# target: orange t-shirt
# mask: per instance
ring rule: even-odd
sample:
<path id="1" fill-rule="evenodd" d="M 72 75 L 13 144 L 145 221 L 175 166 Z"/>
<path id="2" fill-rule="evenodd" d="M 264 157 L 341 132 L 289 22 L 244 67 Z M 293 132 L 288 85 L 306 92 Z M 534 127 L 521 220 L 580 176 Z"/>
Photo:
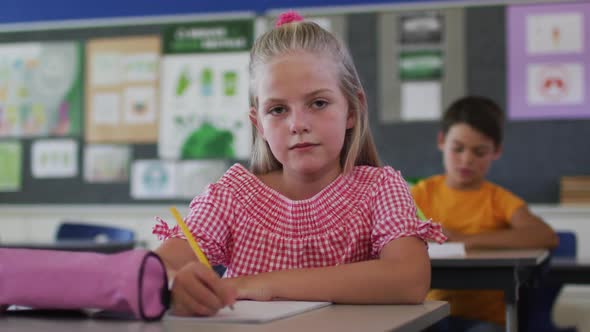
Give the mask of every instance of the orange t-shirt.
<path id="1" fill-rule="evenodd" d="M 486 180 L 478 190 L 457 190 L 449 187 L 446 183 L 446 175 L 436 175 L 421 181 L 410 189 L 417 205 L 422 211 L 426 217 L 441 223 L 444 228 L 465 234 L 476 234 L 510 227 L 510 221 L 514 212 L 525 204 L 523 200 L 505 189 Z M 434 289 L 428 295 L 428 299 L 448 301 L 451 305 L 451 315 L 460 317 L 494 322 L 500 324 L 505 324 L 505 308 L 503 292 L 495 290 L 442 290 Z"/>

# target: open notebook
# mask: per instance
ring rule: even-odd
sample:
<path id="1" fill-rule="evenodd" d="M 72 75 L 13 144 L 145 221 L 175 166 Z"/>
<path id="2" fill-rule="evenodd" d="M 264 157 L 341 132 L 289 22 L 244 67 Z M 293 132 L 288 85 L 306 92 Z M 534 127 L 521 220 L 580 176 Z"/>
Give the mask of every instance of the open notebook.
<path id="1" fill-rule="evenodd" d="M 428 248 L 428 253 L 430 258 L 464 257 L 466 256 L 466 252 L 465 248 L 464 243 L 460 242 L 446 242 L 442 244 L 433 243 L 429 243 Z"/>
<path id="2" fill-rule="evenodd" d="M 226 307 L 219 311 L 215 316 L 209 317 L 183 317 L 171 315 L 167 315 L 164 319 L 185 319 L 210 323 L 263 323 L 292 316 L 327 306 L 331 304 L 330 302 L 285 301 L 237 301 L 234 305 L 234 311 Z"/>

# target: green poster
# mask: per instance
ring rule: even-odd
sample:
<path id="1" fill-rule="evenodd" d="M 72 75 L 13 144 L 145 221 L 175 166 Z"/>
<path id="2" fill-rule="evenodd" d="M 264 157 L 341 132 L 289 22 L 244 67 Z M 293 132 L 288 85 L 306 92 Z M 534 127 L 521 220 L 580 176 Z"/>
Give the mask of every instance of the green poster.
<path id="1" fill-rule="evenodd" d="M 437 50 L 421 50 L 417 51 L 406 51 L 400 52 L 399 66 L 400 80 L 427 80 L 438 79 L 442 76 L 443 68 L 443 56 L 441 51 Z"/>
<path id="2" fill-rule="evenodd" d="M 0 192 L 15 191 L 19 191 L 21 188 L 22 178 L 21 180 L 22 158 L 22 147 L 20 142 L 0 142 Z"/>
<path id="3" fill-rule="evenodd" d="M 245 160 L 250 156 L 252 132 L 248 116 L 249 106 L 248 86 L 249 82 L 249 50 L 253 42 L 254 34 L 254 22 L 251 18 L 234 20 L 201 22 L 171 26 L 165 30 L 163 42 L 163 57 L 161 64 L 162 77 L 160 86 L 161 106 L 158 143 L 158 156 L 164 159 L 236 159 Z"/>

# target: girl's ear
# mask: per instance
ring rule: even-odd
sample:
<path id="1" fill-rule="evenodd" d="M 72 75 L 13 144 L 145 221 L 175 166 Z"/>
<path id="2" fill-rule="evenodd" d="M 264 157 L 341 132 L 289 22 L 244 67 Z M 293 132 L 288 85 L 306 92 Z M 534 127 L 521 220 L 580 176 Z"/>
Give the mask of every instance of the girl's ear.
<path id="1" fill-rule="evenodd" d="M 249 113 L 249 118 L 252 124 L 255 126 L 258 133 L 262 138 L 264 138 L 264 134 L 262 126 L 259 124 L 257 116 L 257 111 L 255 107 L 251 107 Z"/>
<path id="2" fill-rule="evenodd" d="M 444 134 L 442 131 L 439 131 L 437 135 L 437 145 L 439 150 L 442 151 L 444 150 L 445 135 Z"/>

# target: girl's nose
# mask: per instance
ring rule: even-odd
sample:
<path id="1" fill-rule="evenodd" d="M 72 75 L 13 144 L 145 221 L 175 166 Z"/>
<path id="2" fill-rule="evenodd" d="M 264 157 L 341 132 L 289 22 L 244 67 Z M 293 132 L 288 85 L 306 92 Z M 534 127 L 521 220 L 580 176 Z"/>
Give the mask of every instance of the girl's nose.
<path id="1" fill-rule="evenodd" d="M 310 126 L 310 121 L 308 112 L 302 109 L 295 109 L 291 111 L 290 124 L 290 130 L 292 134 L 300 134 L 305 132 L 309 132 Z"/>

